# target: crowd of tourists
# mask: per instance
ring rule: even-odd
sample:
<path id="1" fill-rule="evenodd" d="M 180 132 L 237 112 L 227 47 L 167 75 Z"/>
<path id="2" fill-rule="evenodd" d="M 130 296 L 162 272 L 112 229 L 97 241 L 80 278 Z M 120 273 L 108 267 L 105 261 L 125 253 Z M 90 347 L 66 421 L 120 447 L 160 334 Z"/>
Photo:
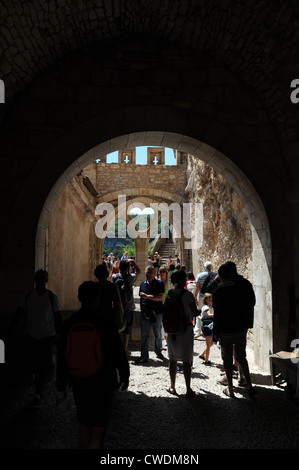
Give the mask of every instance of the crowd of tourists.
<path id="1" fill-rule="evenodd" d="M 239 384 L 246 386 L 249 397 L 253 397 L 256 389 L 252 386 L 246 354 L 247 330 L 253 327 L 255 296 L 251 283 L 237 273 L 236 265 L 230 261 L 221 265 L 217 272 L 213 272 L 211 262 L 206 262 L 203 269 L 196 277 L 181 264 L 178 256 L 161 265 L 161 258 L 157 252 L 148 259 L 144 279 L 140 279 L 141 271 L 135 260 L 125 253 L 121 259 L 114 259 L 112 252 L 94 271 L 96 281 L 85 281 L 79 286 L 78 297 L 82 307 L 62 323 L 58 297 L 46 288 L 48 273 L 42 269 L 35 273 L 35 287 L 24 296 L 14 320 L 22 315 L 26 317 L 26 331 L 35 388 L 34 406 L 40 404 L 43 394 L 51 361 L 53 344 L 57 336 L 57 372 L 56 383 L 58 404 L 64 399 L 67 387 L 72 386 L 78 416 L 81 447 L 86 448 L 101 448 L 103 441 L 104 433 L 108 423 L 113 392 L 117 388 L 127 389 L 129 385 L 130 368 L 128 359 L 130 355 L 129 342 L 134 317 L 135 303 L 133 287 L 139 282 L 141 344 L 139 357 L 134 363 L 141 365 L 149 362 L 149 340 L 152 329 L 154 337 L 154 349 L 157 359 L 169 362 L 169 376 L 170 384 L 167 390 L 170 394 L 177 394 L 175 386 L 177 371 L 181 368 L 185 379 L 187 400 L 196 396 L 191 386 L 194 340 L 201 335 L 205 338 L 205 347 L 200 356 L 206 366 L 210 365 L 210 349 L 216 343 L 220 346 L 224 369 L 220 383 L 225 385 L 224 392 L 228 397 L 234 398 L 232 375 L 235 366 L 239 375 Z M 162 344 L 166 345 L 166 359 L 162 353 Z"/>

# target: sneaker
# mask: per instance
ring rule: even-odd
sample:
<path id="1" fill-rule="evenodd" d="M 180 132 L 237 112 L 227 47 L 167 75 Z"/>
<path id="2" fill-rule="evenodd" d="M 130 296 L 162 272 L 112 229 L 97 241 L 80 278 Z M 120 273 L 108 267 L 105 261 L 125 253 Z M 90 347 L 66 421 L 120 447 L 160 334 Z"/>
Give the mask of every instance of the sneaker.
<path id="1" fill-rule="evenodd" d="M 162 353 L 160 353 L 156 355 L 156 357 L 162 360 L 164 360 L 164 357 Z"/>
<path id="2" fill-rule="evenodd" d="M 228 382 L 226 376 L 223 376 L 223 378 L 219 380 L 217 380 L 217 383 L 221 385 L 228 385 Z"/>
<path id="3" fill-rule="evenodd" d="M 149 362 L 147 361 L 149 360 L 139 357 L 141 358 L 136 359 L 135 362 L 137 364 L 141 364 Z"/>

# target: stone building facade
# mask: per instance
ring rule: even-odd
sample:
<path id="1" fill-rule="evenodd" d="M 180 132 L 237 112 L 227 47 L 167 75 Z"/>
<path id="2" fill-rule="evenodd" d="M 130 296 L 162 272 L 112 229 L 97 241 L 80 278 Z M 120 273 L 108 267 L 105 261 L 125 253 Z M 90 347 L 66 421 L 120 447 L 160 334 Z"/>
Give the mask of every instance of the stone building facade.
<path id="1" fill-rule="evenodd" d="M 256 361 L 267 369 L 269 353 L 289 348 L 291 340 L 299 336 L 298 325 L 299 244 L 298 199 L 299 172 L 298 105 L 290 100 L 292 79 L 298 78 L 298 6 L 296 2 L 224 2 L 148 0 L 81 2 L 52 1 L 48 2 L 13 0 L 2 6 L 0 43 L 3 53 L 0 68 L 5 90 L 5 103 L 0 103 L 1 225 L 0 283 L 1 295 L 1 324 L 11 315 L 22 292 L 32 287 L 33 269 L 45 266 L 46 234 L 53 206 L 69 182 L 89 164 L 115 150 L 129 149 L 139 145 L 170 147 L 193 156 L 206 163 L 222 175 L 240 198 L 249 220 L 252 236 L 252 274 L 257 296 Z"/>

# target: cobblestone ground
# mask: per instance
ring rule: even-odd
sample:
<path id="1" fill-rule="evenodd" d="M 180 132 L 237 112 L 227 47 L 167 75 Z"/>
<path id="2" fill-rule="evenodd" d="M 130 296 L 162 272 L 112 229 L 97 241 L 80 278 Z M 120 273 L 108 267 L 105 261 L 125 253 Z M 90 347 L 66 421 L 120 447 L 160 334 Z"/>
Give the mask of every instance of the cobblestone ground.
<path id="1" fill-rule="evenodd" d="M 171 450 L 198 449 L 299 449 L 299 408 L 297 402 L 287 400 L 285 388 L 271 386 L 270 377 L 262 372 L 254 365 L 250 351 L 248 355 L 252 379 L 258 393 L 254 400 L 248 399 L 245 389 L 237 386 L 237 380 L 234 379 L 236 399 L 230 399 L 223 394 L 224 386 L 217 384 L 222 370 L 220 352 L 215 345 L 211 350 L 212 366 L 205 366 L 198 356 L 204 347 L 204 339 L 195 340 L 195 353 L 192 377 L 192 386 L 197 395 L 191 400 L 186 400 L 183 373 L 177 372 L 177 388 L 178 396 L 172 396 L 166 391 L 169 384 L 168 362 L 156 358 L 154 353 L 150 352 L 150 362 L 144 365 L 135 365 L 134 361 L 139 355 L 139 345 L 137 341 L 131 345 L 132 353 L 129 360 L 131 371 L 130 388 L 125 392 L 116 392 L 111 417 L 105 440 L 105 449 L 167 449 Z M 28 406 L 32 397 L 32 387 L 2 387 L 1 396 L 1 449 L 78 449 L 76 413 L 71 391 L 68 395 L 68 400 L 60 407 L 55 406 L 55 385 L 49 383 L 43 406 L 35 410 Z"/>

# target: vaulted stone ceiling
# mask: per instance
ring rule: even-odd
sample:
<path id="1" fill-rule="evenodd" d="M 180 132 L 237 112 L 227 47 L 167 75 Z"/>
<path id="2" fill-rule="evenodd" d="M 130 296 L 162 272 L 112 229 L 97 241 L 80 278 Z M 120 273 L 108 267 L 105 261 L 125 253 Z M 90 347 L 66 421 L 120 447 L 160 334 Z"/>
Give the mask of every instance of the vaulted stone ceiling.
<path id="1" fill-rule="evenodd" d="M 104 41 L 130 34 L 140 34 L 175 42 L 212 56 L 218 61 L 228 66 L 231 71 L 238 74 L 251 89 L 255 89 L 257 94 L 278 124 L 285 124 L 289 127 L 296 125 L 295 116 L 297 109 L 290 101 L 290 84 L 292 80 L 299 77 L 299 3 L 295 0 L 282 1 L 230 0 L 117 0 L 79 1 L 71 2 L 64 0 L 38 1 L 11 0 L 1 4 L 0 26 L 1 30 L 0 45 L 2 56 L 0 61 L 1 75 L 6 87 L 6 101 L 8 105 L 14 100 L 15 96 L 41 72 L 53 64 L 55 60 L 83 46 L 89 45 L 95 41 Z"/>

